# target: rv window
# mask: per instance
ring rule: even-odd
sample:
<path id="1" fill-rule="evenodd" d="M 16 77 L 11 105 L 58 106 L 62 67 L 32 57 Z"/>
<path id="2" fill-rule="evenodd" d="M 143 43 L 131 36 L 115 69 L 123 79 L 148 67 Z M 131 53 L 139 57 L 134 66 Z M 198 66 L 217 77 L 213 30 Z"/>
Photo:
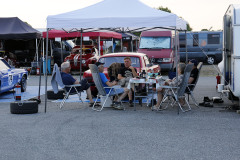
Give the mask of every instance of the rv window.
<path id="1" fill-rule="evenodd" d="M 208 44 L 220 44 L 220 34 L 208 34 Z"/>
<path id="2" fill-rule="evenodd" d="M 183 35 L 179 35 L 179 40 L 180 48 L 185 48 L 186 47 L 186 43 L 185 34 Z"/>
<path id="3" fill-rule="evenodd" d="M 198 46 L 199 42 L 199 39 L 198 34 L 194 34 L 193 37 L 193 46 Z"/>
<path id="4" fill-rule="evenodd" d="M 142 49 L 170 49 L 171 47 L 171 37 L 141 37 L 140 45 L 139 48 Z"/>

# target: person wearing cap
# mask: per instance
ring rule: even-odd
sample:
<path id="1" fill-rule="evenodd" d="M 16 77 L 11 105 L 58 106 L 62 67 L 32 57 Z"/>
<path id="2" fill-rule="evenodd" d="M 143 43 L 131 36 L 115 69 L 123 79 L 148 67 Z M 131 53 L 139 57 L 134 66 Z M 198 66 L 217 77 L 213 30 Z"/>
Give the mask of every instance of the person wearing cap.
<path id="1" fill-rule="evenodd" d="M 81 86 L 80 87 L 76 87 L 79 92 L 83 92 L 81 91 L 86 90 L 87 96 L 89 99 L 90 103 L 89 107 L 92 107 L 94 103 L 94 102 L 92 98 L 90 87 L 90 85 L 87 81 L 86 79 L 82 79 L 80 82 L 76 79 L 70 74 L 71 70 L 71 66 L 69 62 L 67 61 L 68 62 L 63 62 L 61 65 L 61 75 L 64 86 L 65 85 L 81 84 Z M 70 93 L 74 93 L 75 91 L 76 90 L 72 88 L 70 92 Z M 65 88 L 69 91 L 70 88 Z"/>
<path id="2" fill-rule="evenodd" d="M 193 67 L 193 69 L 192 69 L 188 83 L 190 84 L 194 84 L 197 78 L 199 72 L 197 68 L 198 62 L 198 61 L 194 59 L 190 59 L 192 60 L 189 60 L 189 64 L 194 64 Z"/>
<path id="3" fill-rule="evenodd" d="M 95 64 L 98 68 L 100 73 L 99 73 L 102 83 L 104 87 L 111 87 L 117 85 L 118 82 L 116 81 L 110 82 L 107 78 L 105 74 L 103 73 L 104 69 L 104 63 L 98 62 L 95 63 Z M 122 105 L 121 107 L 121 101 L 124 97 L 125 98 L 129 91 L 129 89 L 125 88 L 118 88 L 116 89 L 115 89 L 114 93 L 120 93 L 118 94 L 122 93 L 119 98 L 115 97 L 116 98 L 115 101 L 117 102 L 115 102 L 113 107 L 117 109 L 121 109 L 120 110 L 124 109 Z M 105 88 L 106 93 L 108 94 L 110 91 L 110 89 L 109 88 Z"/>

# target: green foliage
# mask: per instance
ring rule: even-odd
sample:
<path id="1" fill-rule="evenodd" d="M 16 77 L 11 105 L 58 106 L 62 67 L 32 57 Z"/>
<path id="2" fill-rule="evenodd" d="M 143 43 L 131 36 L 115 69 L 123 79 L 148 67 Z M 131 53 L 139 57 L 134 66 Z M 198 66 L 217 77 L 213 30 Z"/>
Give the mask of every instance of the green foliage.
<path id="1" fill-rule="evenodd" d="M 192 29 L 189 24 L 188 22 L 187 24 L 187 31 L 192 31 Z"/>
<path id="2" fill-rule="evenodd" d="M 171 10 L 167 7 L 160 6 L 157 8 L 156 9 L 160 10 L 171 13 Z"/>
<path id="3" fill-rule="evenodd" d="M 208 29 L 203 29 L 200 31 L 208 31 Z"/>
<path id="4" fill-rule="evenodd" d="M 159 6 L 161 7 L 159 7 L 155 9 L 161 10 L 167 12 L 172 13 L 170 9 L 167 7 Z M 192 31 L 192 28 L 191 28 L 189 23 L 187 23 L 187 31 Z"/>

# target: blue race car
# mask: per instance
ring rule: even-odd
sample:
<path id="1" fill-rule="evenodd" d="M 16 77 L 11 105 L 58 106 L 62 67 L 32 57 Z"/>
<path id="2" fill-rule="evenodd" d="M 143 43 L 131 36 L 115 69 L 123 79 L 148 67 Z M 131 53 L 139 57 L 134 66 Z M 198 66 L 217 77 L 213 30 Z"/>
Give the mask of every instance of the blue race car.
<path id="1" fill-rule="evenodd" d="M 0 57 L 0 94 L 4 92 L 6 92 L 14 88 L 17 83 L 19 83 L 21 86 L 21 91 L 24 92 L 26 91 L 27 86 L 27 82 L 28 72 L 24 69 L 16 69 L 11 67 L 4 59 Z"/>

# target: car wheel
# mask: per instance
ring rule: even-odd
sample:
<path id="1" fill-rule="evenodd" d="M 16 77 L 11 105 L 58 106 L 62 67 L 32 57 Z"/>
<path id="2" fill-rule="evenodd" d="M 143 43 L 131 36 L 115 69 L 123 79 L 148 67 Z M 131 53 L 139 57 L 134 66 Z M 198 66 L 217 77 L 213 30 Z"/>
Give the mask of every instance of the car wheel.
<path id="1" fill-rule="evenodd" d="M 214 64 L 215 62 L 216 61 L 214 56 L 208 56 L 207 61 L 208 64 Z"/>
<path id="2" fill-rule="evenodd" d="M 22 78 L 20 83 L 21 87 L 21 92 L 25 92 L 27 87 L 27 77 L 24 75 Z"/>

